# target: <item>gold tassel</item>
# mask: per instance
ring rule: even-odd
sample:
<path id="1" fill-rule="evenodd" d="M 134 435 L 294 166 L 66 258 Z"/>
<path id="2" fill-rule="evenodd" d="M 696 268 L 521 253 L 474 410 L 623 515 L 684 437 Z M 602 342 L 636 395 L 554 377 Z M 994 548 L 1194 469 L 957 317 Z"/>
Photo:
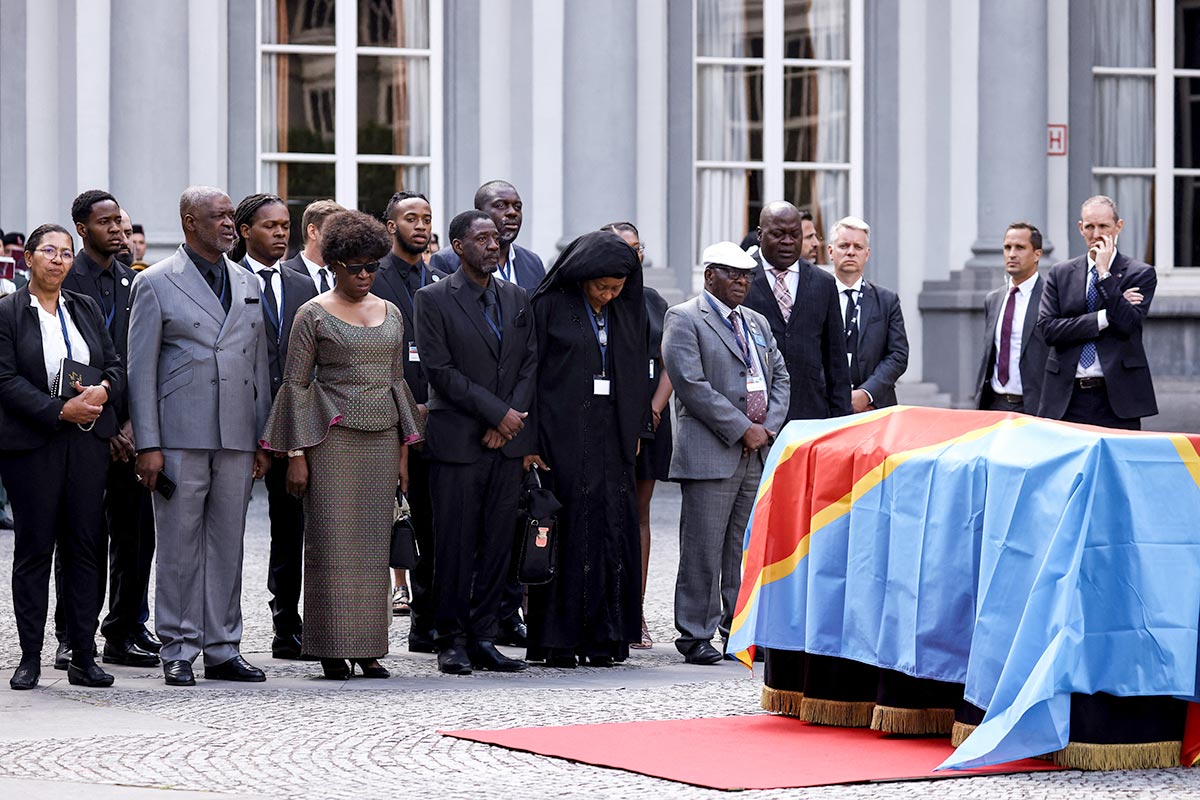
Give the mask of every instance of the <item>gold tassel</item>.
<path id="1" fill-rule="evenodd" d="M 1146 743 L 1100 744 L 1069 742 L 1067 747 L 1051 755 L 1050 761 L 1064 768 L 1095 771 L 1106 770 L 1157 769 L 1180 766 L 1180 759 L 1182 743 L 1178 740 Z"/>
<path id="2" fill-rule="evenodd" d="M 956 748 L 959 746 L 973 733 L 977 726 L 971 724 L 955 721 L 950 733 L 951 745 Z"/>
<path id="3" fill-rule="evenodd" d="M 854 702 L 817 699 L 806 697 L 802 700 L 799 716 L 803 720 L 816 724 L 845 727 L 867 728 L 871 722 L 874 703 L 869 701 Z"/>
<path id="4" fill-rule="evenodd" d="M 890 733 L 910 735 L 949 735 L 954 727 L 954 710 L 942 708 L 903 708 L 875 705 L 870 724 L 870 729 Z"/>
<path id="5" fill-rule="evenodd" d="M 799 717 L 803 693 L 799 691 L 775 689 L 765 685 L 762 690 L 760 704 L 762 708 L 770 712 L 793 717 Z"/>

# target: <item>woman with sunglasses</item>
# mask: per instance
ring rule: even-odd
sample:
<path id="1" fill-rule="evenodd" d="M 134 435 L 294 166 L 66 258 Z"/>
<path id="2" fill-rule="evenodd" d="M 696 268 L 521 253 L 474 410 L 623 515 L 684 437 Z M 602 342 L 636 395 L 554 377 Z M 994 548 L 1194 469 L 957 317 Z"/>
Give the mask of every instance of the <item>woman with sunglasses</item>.
<path id="1" fill-rule="evenodd" d="M 360 211 L 340 211 L 327 218 L 322 229 L 322 256 L 335 275 L 335 287 L 304 304 L 295 314 L 284 377 L 263 437 L 263 448 L 288 454 L 287 490 L 304 498 L 305 527 L 303 584 L 304 654 L 320 659 L 326 679 L 348 679 L 356 664 L 367 678 L 387 678 L 390 674 L 377 661 L 388 652 L 389 601 L 388 568 L 391 523 L 397 482 L 406 483 L 407 446 L 423 440 L 423 421 L 403 374 L 403 320 L 397 307 L 370 292 L 381 259 L 391 246 L 384 224 Z"/>
<path id="2" fill-rule="evenodd" d="M 125 375 L 99 307 L 92 297 L 60 289 L 74 261 L 73 238 L 64 228 L 49 223 L 34 230 L 26 241 L 24 254 L 29 270 L 29 284 L 0 300 L 0 476 L 8 490 L 15 523 L 13 602 L 22 656 L 10 683 L 11 689 L 31 689 L 37 686 L 47 613 L 49 579 L 54 549 L 58 548 L 62 564 L 62 602 L 66 609 L 67 636 L 72 652 L 67 678 L 72 685 L 111 687 L 114 678 L 95 664 L 95 635 L 102 596 L 105 543 L 103 500 L 110 457 L 108 439 L 117 435 L 116 404 L 125 386 Z M 64 358 L 94 368 L 99 376 L 89 386 L 60 373 Z M 65 401 L 53 391 L 57 380 L 67 381 L 76 393 Z"/>

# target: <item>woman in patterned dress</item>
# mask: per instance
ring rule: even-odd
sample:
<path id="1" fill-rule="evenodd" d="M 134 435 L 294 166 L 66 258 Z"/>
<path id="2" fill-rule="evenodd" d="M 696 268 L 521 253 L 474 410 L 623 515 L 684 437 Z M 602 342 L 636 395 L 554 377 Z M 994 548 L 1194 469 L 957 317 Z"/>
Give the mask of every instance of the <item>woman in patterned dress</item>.
<path id="1" fill-rule="evenodd" d="M 366 677 L 390 677 L 377 660 L 387 653 L 391 612 L 388 600 L 389 544 L 396 485 L 405 483 L 408 446 L 422 440 L 423 421 L 403 376 L 403 321 L 396 306 L 370 293 L 380 260 L 390 247 L 389 235 L 380 221 L 355 210 L 330 215 L 322 229 L 322 256 L 335 275 L 335 287 L 301 306 L 294 319 L 283 383 L 275 401 L 262 442 L 265 449 L 288 453 L 288 491 L 304 498 L 304 653 L 320 659 L 326 679 L 346 679 L 358 665 Z"/>

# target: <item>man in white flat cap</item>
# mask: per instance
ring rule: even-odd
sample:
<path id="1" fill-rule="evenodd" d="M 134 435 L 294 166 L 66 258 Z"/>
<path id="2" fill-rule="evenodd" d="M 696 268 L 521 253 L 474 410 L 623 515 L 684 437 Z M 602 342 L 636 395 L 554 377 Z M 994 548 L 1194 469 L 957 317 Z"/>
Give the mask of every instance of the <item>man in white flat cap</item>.
<path id="1" fill-rule="evenodd" d="M 674 387 L 678 426 L 669 477 L 681 483 L 680 558 L 675 597 L 675 623 L 680 635 L 675 644 L 689 664 L 717 664 L 724 656 L 711 642 L 716 633 L 727 639 L 739 588 L 742 543 L 769 445 L 788 417 L 790 379 L 766 317 L 743 305 L 756 261 L 733 242 L 718 242 L 703 251 L 704 289 L 699 296 L 667 310 L 662 344 L 664 364 Z"/>

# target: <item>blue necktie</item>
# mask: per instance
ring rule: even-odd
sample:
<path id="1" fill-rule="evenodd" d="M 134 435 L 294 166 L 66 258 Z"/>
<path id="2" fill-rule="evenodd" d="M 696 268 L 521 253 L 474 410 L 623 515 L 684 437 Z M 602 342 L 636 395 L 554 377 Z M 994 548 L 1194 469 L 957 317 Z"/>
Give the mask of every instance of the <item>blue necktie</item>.
<path id="1" fill-rule="evenodd" d="M 1099 304 L 1099 295 L 1097 287 L 1098 274 L 1094 265 L 1089 272 L 1086 296 L 1088 313 L 1097 311 Z M 1097 353 L 1095 340 L 1088 340 L 1082 347 L 1079 362 L 1082 367 L 1088 368 L 1096 361 Z"/>

